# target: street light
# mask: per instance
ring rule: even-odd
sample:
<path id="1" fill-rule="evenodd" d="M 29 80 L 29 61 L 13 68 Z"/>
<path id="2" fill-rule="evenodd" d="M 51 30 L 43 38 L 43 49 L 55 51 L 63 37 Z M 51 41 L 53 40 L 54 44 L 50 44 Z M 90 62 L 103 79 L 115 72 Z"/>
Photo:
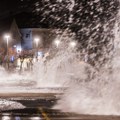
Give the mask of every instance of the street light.
<path id="1" fill-rule="evenodd" d="M 5 38 L 7 42 L 6 41 L 7 45 L 7 57 L 8 55 L 8 49 L 9 43 L 10 35 L 7 34 L 3 37 Z"/>
<path id="2" fill-rule="evenodd" d="M 7 42 L 6 41 L 7 45 L 7 53 L 6 57 L 7 61 L 7 66 L 9 70 L 9 59 L 8 55 L 9 55 L 8 49 L 10 36 L 11 35 L 7 34 L 4 36 L 4 40 L 5 38 Z"/>
<path id="3" fill-rule="evenodd" d="M 71 41 L 70 43 L 70 47 L 74 48 L 76 46 L 76 42 L 75 41 Z"/>
<path id="4" fill-rule="evenodd" d="M 38 48 L 38 44 L 40 39 L 38 38 L 34 38 L 34 40 L 36 44 L 36 48 Z"/>
<path id="5" fill-rule="evenodd" d="M 36 57 L 38 57 L 38 44 L 40 40 L 37 36 L 35 39 L 34 37 L 34 39 L 36 46 Z"/>
<path id="6" fill-rule="evenodd" d="M 55 45 L 58 47 L 60 43 L 60 39 L 59 41 L 58 39 L 54 41 Z"/>

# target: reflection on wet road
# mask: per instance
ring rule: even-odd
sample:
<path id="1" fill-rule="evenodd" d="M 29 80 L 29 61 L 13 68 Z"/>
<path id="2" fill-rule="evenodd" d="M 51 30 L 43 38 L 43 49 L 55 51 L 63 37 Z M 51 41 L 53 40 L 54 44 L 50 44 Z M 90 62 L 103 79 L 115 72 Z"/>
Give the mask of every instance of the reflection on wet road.
<path id="1" fill-rule="evenodd" d="M 72 113 L 68 113 L 62 112 L 59 110 L 52 109 L 52 106 L 56 103 L 57 99 L 55 95 L 47 97 L 19 97 L 7 98 L 7 100 L 10 100 L 18 102 L 26 106 L 26 108 L 24 109 L 20 109 L 10 110 L 2 111 L 0 114 L 0 120 L 120 120 L 120 117 L 118 116 L 96 116 L 84 115 L 80 115 Z"/>

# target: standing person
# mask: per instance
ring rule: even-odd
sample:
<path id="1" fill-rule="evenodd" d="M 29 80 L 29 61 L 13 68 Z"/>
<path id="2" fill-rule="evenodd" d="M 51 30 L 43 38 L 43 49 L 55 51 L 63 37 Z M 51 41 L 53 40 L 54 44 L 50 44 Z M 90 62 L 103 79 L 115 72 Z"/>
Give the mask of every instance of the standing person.
<path id="1" fill-rule="evenodd" d="M 2 56 L 0 54 L 0 65 L 2 65 Z"/>
<path id="2" fill-rule="evenodd" d="M 9 69 L 9 60 L 8 55 L 5 55 L 4 60 L 6 70 L 7 69 Z"/>

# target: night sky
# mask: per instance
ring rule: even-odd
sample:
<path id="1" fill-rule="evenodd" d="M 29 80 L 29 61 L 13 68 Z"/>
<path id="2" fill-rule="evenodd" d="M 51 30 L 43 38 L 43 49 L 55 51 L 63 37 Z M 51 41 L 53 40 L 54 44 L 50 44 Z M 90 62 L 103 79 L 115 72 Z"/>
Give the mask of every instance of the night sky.
<path id="1" fill-rule="evenodd" d="M 74 2 L 73 4 L 72 2 L 73 0 L 1 0 L 0 3 L 0 26 L 1 28 L 1 24 L 14 18 L 15 18 L 20 28 L 21 27 L 46 27 L 44 28 L 50 27 L 54 27 L 67 28 L 65 27 L 75 28 L 79 23 L 80 27 L 83 27 L 84 22 L 86 24 L 84 25 L 91 23 L 89 22 L 97 21 L 98 17 L 100 20 L 100 21 L 104 22 L 107 20 L 108 20 L 116 14 L 117 6 L 117 0 L 97 0 L 97 3 L 96 0 L 74 0 Z M 71 13 L 74 20 L 71 22 L 69 22 L 69 20 Z M 99 10 L 99 8 L 102 8 L 102 11 Z M 96 18 L 93 16 L 97 15 L 97 17 Z M 72 7 L 73 7 L 71 10 L 69 9 Z M 71 5 L 74 4 L 74 6 Z M 90 13 L 94 12 L 93 13 L 93 14 Z"/>

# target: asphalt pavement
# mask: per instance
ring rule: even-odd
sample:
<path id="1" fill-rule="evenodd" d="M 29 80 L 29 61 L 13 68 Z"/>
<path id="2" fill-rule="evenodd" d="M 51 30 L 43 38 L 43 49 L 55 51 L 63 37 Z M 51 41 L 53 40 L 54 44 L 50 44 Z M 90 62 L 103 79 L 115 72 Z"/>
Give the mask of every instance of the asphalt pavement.
<path id="1" fill-rule="evenodd" d="M 86 115 L 82 115 L 73 113 L 63 112 L 59 110 L 55 109 L 52 109 L 52 108 L 56 103 L 58 99 L 56 96 L 56 94 L 42 94 L 44 93 L 40 94 L 42 95 L 38 94 L 32 96 L 28 95 L 25 98 L 24 94 L 23 96 L 19 96 L 20 94 L 17 95 L 17 97 L 13 94 L 14 95 L 10 97 L 6 96 L 2 96 L 1 98 L 3 98 L 7 100 L 10 100 L 21 103 L 22 104 L 27 107 L 23 109 L 6 110 L 2 111 L 1 110 L 0 116 L 0 120 L 120 120 L 120 116 L 108 116 Z"/>

